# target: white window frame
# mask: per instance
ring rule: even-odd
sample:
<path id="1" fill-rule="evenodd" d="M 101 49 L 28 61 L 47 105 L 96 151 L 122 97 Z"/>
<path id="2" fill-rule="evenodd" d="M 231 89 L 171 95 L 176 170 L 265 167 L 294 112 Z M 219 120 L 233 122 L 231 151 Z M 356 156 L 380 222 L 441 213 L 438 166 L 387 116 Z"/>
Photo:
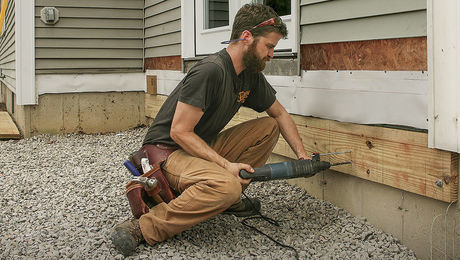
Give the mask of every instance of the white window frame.
<path id="1" fill-rule="evenodd" d="M 194 58 L 199 56 L 211 54 L 227 46 L 220 43 L 221 41 L 228 40 L 230 37 L 233 20 L 239 8 L 245 4 L 253 1 L 251 0 L 234 0 L 230 1 L 229 14 L 229 26 L 210 29 L 202 29 L 204 24 L 204 15 L 194 15 L 196 13 L 205 11 L 204 4 L 204 0 L 181 0 L 181 7 L 182 39 L 182 58 Z M 274 51 L 283 51 L 290 50 L 290 53 L 298 53 L 298 7 L 298 0 L 291 0 L 291 15 L 281 17 L 288 27 L 288 39 L 281 39 Z"/>

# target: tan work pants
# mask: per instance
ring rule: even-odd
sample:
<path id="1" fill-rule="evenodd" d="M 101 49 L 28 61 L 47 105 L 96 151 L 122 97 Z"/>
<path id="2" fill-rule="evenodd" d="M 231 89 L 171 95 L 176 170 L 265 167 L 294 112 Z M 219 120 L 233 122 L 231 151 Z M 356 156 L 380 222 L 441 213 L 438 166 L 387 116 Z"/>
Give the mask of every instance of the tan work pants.
<path id="1" fill-rule="evenodd" d="M 171 237 L 187 229 L 200 222 L 217 215 L 241 199 L 242 186 L 236 177 L 231 173 L 213 162 L 192 156 L 180 149 L 172 153 L 168 158 L 163 168 L 165 176 L 173 189 L 182 194 L 167 204 L 161 203 L 150 209 L 150 212 L 141 216 L 139 221 L 142 233 L 147 243 L 151 245 Z M 231 162 L 245 163 L 255 167 L 259 167 L 265 164 L 279 137 L 279 128 L 277 122 L 273 118 L 266 117 L 255 119 L 235 126 L 220 133 L 215 143 L 210 146 L 219 154 Z"/>

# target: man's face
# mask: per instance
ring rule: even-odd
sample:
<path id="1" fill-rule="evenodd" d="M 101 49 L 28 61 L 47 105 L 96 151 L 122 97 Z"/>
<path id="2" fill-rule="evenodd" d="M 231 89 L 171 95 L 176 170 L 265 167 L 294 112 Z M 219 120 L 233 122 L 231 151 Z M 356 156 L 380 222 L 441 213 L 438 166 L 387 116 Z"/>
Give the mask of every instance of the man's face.
<path id="1" fill-rule="evenodd" d="M 282 35 L 275 32 L 271 32 L 265 36 L 261 36 L 254 38 L 252 43 L 248 47 L 247 51 L 243 55 L 243 63 L 246 68 L 253 72 L 259 72 L 264 70 L 267 61 L 273 58 L 274 49 L 280 39 L 281 39 Z"/>

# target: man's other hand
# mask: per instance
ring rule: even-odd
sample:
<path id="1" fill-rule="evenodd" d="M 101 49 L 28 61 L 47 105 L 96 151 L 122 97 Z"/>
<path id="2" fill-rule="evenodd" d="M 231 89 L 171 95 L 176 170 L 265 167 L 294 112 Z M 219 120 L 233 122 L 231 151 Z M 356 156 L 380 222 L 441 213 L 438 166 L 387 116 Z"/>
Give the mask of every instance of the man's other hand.
<path id="1" fill-rule="evenodd" d="M 238 179 L 241 184 L 248 185 L 251 181 L 251 179 L 242 179 L 239 175 L 240 170 L 245 170 L 251 173 L 254 173 L 254 170 L 250 165 L 242 163 L 235 163 L 227 162 L 229 163 L 225 164 L 224 168 L 232 173 Z"/>

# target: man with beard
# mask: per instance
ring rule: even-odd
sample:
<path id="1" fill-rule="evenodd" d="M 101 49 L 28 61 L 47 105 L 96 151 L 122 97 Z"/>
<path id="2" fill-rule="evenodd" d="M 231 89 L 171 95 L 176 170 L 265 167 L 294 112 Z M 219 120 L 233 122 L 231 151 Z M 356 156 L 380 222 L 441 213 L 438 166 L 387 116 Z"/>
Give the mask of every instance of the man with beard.
<path id="1" fill-rule="evenodd" d="M 162 166 L 163 172 L 171 188 L 179 195 L 168 203 L 160 203 L 148 210 L 137 220 L 128 220 L 115 227 L 112 240 L 118 250 L 127 255 L 131 254 L 139 243 L 145 240 L 150 246 L 171 237 L 202 221 L 221 213 L 232 214 L 238 216 L 249 216 L 255 214 L 260 208 L 260 202 L 256 199 L 241 199 L 242 191 L 247 187 L 250 181 L 241 179 L 238 174 L 243 169 L 253 173 L 253 167 L 259 167 L 265 164 L 281 133 L 299 158 L 308 158 L 293 120 L 276 98 L 275 91 L 261 72 L 265 67 L 266 62 L 273 58 L 275 47 L 280 39 L 287 36 L 286 26 L 272 8 L 258 4 L 249 4 L 242 7 L 236 15 L 228 47 L 204 59 L 194 66 L 166 100 L 145 137 L 142 149 L 157 151 L 164 155 L 162 160 L 167 159 Z M 221 132 L 242 105 L 260 112 L 266 111 L 269 116 L 248 121 Z"/>

